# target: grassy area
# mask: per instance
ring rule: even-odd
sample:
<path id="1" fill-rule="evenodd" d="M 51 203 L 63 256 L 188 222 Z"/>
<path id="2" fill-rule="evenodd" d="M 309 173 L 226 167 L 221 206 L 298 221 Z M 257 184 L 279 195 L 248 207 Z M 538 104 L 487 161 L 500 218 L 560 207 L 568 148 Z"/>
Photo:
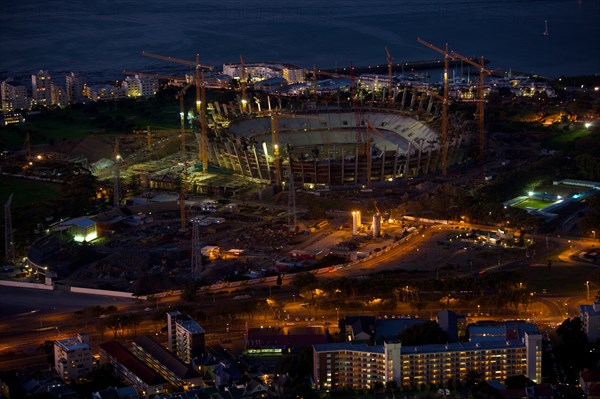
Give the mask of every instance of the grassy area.
<path id="1" fill-rule="evenodd" d="M 13 178 L 4 176 L 0 176 L 0 201 L 3 206 L 8 199 L 11 193 L 14 193 L 12 204 L 12 208 L 30 206 L 48 199 L 57 198 L 60 194 L 61 189 L 59 185 L 30 180 Z M 0 207 L 0 213 L 4 218 L 4 207 Z"/>
<path id="2" fill-rule="evenodd" d="M 527 208 L 542 209 L 552 204 L 552 202 L 550 202 L 533 198 L 529 198 L 529 199 L 515 205 L 514 206 L 521 209 Z"/>
<path id="3" fill-rule="evenodd" d="M 45 111 L 27 116 L 25 124 L 0 127 L 0 147 L 19 148 L 23 147 L 26 133 L 29 132 L 32 145 L 41 144 L 50 144 L 73 140 L 92 134 L 127 134 L 138 129 L 145 129 L 148 125 L 155 130 L 179 128 L 179 106 L 177 102 L 170 98 L 154 98 L 146 100 L 138 100 L 126 99 L 118 101 L 92 103 L 84 105 L 80 104 L 69 108 Z"/>
<path id="4" fill-rule="evenodd" d="M 559 150 L 569 150 L 573 149 L 576 141 L 577 140 L 582 137 L 587 136 L 590 132 L 588 129 L 582 128 L 575 130 L 562 132 L 548 139 L 544 144 L 544 146 L 550 149 Z"/>

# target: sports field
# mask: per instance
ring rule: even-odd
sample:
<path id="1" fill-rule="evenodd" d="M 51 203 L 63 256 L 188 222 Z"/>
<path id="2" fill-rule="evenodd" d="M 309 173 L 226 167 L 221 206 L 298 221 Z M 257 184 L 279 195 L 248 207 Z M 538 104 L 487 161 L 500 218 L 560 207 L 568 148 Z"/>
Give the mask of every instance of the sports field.
<path id="1" fill-rule="evenodd" d="M 524 201 L 514 205 L 516 207 L 521 209 L 528 208 L 538 209 L 542 209 L 552 204 L 553 202 L 546 201 L 538 199 L 533 198 L 529 198 Z"/>

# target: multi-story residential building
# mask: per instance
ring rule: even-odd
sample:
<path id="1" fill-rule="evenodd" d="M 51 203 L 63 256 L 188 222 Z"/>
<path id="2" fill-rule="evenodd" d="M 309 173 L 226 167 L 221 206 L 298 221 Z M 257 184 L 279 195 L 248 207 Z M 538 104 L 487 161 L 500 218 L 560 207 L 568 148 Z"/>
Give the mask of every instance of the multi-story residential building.
<path id="1" fill-rule="evenodd" d="M 33 101 L 36 105 L 44 107 L 50 107 L 53 105 L 52 100 L 52 79 L 48 71 L 41 70 L 36 74 L 31 75 L 32 87 L 32 93 Z"/>
<path id="2" fill-rule="evenodd" d="M 284 63 L 262 62 L 258 62 L 254 63 L 247 63 L 244 65 L 247 79 L 250 81 L 257 81 L 274 78 L 283 78 L 290 84 L 300 83 L 305 81 L 306 71 L 302 68 L 298 66 Z M 237 63 L 228 63 L 223 65 L 223 74 L 227 75 L 233 78 L 241 78 L 242 71 L 241 64 Z"/>
<path id="3" fill-rule="evenodd" d="M 179 311 L 167 312 L 167 317 L 168 349 L 174 353 L 187 364 L 191 364 L 194 358 L 201 356 L 205 351 L 205 330 L 196 323 L 190 316 L 181 314 Z"/>
<path id="4" fill-rule="evenodd" d="M 22 85 L 12 85 L 5 81 L 0 84 L 1 110 L 4 112 L 10 112 L 21 109 L 25 110 L 29 108 L 29 101 L 27 97 L 27 88 Z"/>
<path id="5" fill-rule="evenodd" d="M 94 360 L 92 356 L 92 350 L 89 344 L 89 335 L 84 333 L 79 333 L 77 337 L 60 340 L 56 340 L 54 343 L 55 370 L 64 382 L 70 382 L 84 376 L 92 371 L 94 364 Z"/>
<path id="6" fill-rule="evenodd" d="M 588 304 L 580 305 L 580 317 L 582 321 L 583 325 L 583 331 L 588 335 L 588 341 L 593 343 L 597 342 L 600 338 L 600 302 L 594 302 L 592 305 Z"/>
<path id="7" fill-rule="evenodd" d="M 105 100 L 111 100 L 118 99 L 126 97 L 126 90 L 123 88 L 110 85 L 97 85 L 95 86 L 84 86 L 84 92 L 86 97 L 91 101 L 95 102 Z"/>
<path id="8" fill-rule="evenodd" d="M 84 87 L 83 81 L 80 76 L 72 72 L 65 76 L 65 84 L 67 100 L 68 104 L 73 104 L 85 102 Z"/>
<path id="9" fill-rule="evenodd" d="M 162 376 L 170 383 L 175 386 L 181 386 L 187 389 L 202 386 L 202 378 L 198 372 L 188 365 L 184 363 L 171 352 L 166 349 L 153 339 L 147 336 L 140 336 L 133 341 L 132 346 L 132 352 L 148 366 L 157 372 Z"/>
<path id="10" fill-rule="evenodd" d="M 132 384 L 143 396 L 164 393 L 168 385 L 166 380 L 154 370 L 149 367 L 136 357 L 126 348 L 121 344 L 116 341 L 111 341 L 100 344 L 100 364 L 111 364 L 116 375 Z"/>
<path id="11" fill-rule="evenodd" d="M 67 93 L 65 89 L 61 86 L 55 85 L 54 82 L 51 86 L 51 97 L 52 101 L 51 102 L 53 106 L 65 107 L 68 103 Z"/>
<path id="12" fill-rule="evenodd" d="M 159 87 L 158 83 L 158 79 L 149 77 L 143 77 L 136 75 L 132 77 L 128 76 L 123 83 L 123 88 L 125 89 L 127 97 L 147 97 L 155 95 L 157 92 Z"/>
<path id="13" fill-rule="evenodd" d="M 416 386 L 422 383 L 442 384 L 449 380 L 463 380 L 469 371 L 479 371 L 486 380 L 505 379 L 510 376 L 522 374 L 536 382 L 541 382 L 541 368 L 542 336 L 538 334 L 526 334 L 524 340 L 520 341 L 471 343 L 451 343 L 444 345 L 403 346 L 399 343 L 386 343 L 374 346 L 356 345 L 349 343 L 323 344 L 313 346 L 314 354 L 313 374 L 316 386 L 320 389 L 335 389 L 347 387 L 364 389 L 372 388 L 376 382 L 386 383 L 395 380 L 399 385 Z"/>

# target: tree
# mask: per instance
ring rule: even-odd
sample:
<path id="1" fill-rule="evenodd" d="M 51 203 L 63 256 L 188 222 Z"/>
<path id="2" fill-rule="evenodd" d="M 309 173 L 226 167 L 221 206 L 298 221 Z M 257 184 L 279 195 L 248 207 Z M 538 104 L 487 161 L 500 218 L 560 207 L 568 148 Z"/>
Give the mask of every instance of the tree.
<path id="1" fill-rule="evenodd" d="M 430 344 L 443 344 L 448 342 L 447 334 L 441 328 L 437 322 L 433 321 L 426 321 L 426 322 L 415 325 L 403 331 L 398 337 L 401 341 L 403 345 L 408 345 L 412 346 Z"/>
<path id="2" fill-rule="evenodd" d="M 317 279 L 315 275 L 309 272 L 302 272 L 294 275 L 291 282 L 292 286 L 298 290 L 301 290 L 311 286 L 317 283 Z"/>
<path id="3" fill-rule="evenodd" d="M 517 375 L 515 376 L 511 376 L 507 378 L 506 377 L 505 384 L 508 390 L 509 389 L 525 389 L 526 387 L 530 387 L 535 385 L 535 382 L 534 382 L 530 379 L 524 375 Z"/>

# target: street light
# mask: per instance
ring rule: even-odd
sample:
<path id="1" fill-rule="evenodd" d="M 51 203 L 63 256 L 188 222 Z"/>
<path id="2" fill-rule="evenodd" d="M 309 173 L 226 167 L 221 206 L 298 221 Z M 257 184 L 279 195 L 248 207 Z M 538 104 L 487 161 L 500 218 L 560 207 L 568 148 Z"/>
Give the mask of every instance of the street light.
<path id="1" fill-rule="evenodd" d="M 586 281 L 585 286 L 586 284 L 587 292 L 587 299 L 589 302 L 590 296 L 589 285 L 589 281 Z"/>

